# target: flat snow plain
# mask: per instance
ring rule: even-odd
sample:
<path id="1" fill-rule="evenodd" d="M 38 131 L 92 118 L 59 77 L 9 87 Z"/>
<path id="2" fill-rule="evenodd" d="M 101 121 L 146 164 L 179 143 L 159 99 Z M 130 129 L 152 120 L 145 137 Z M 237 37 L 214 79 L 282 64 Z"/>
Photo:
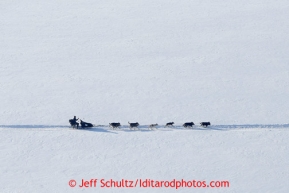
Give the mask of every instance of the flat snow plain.
<path id="1" fill-rule="evenodd" d="M 289 176 L 288 157 L 289 152 L 288 129 L 289 125 L 275 125 L 268 128 L 257 126 L 232 127 L 226 126 L 214 126 L 207 128 L 196 127 L 192 129 L 182 129 L 178 127 L 173 129 L 163 128 L 153 131 L 149 131 L 144 126 L 134 132 L 124 127 L 122 130 L 109 130 L 105 127 L 98 127 L 88 130 L 77 130 L 60 127 L 44 126 L 40 128 L 39 126 L 5 127 L 1 128 L 1 158 L 1 192 L 143 192 L 269 192 L 287 192 L 289 188 L 288 181 Z M 213 181 L 229 181 L 231 187 L 225 188 L 181 188 L 177 190 L 173 188 L 118 188 L 101 188 L 100 179 L 120 181 L 122 179 L 130 180 L 145 179 L 164 181 L 180 180 Z M 82 180 L 98 179 L 97 187 L 85 188 L 79 188 Z M 71 188 L 68 184 L 71 179 L 77 180 L 77 187 Z"/>
<path id="2" fill-rule="evenodd" d="M 0 192 L 174 192 L 288 192 L 289 166 L 288 134 L 289 106 L 288 100 L 289 92 L 289 22 L 288 1 L 282 0 L 273 1 L 259 0 L 252 2 L 210 0 L 198 1 L 184 0 L 180 1 L 154 0 L 95 1 L 61 0 L 41 1 L 29 0 L 21 2 L 2 0 L 0 4 L 0 96 L 1 106 L 0 117 Z M 119 179 L 149 179 L 162 180 L 182 179 L 189 180 L 228 180 L 231 187 L 216 189 L 205 188 L 191 189 L 181 188 L 177 190 L 164 188 L 156 189 L 135 188 L 131 189 L 70 188 L 67 181 L 74 179 L 79 181 L 92 178 Z M 101 126 L 88 130 L 74 130 L 68 127 L 68 120 L 74 116 Z M 212 126 L 207 128 L 182 129 L 181 123 L 211 121 Z M 120 122 L 124 127 L 120 130 L 114 131 L 105 126 L 111 122 Z M 127 121 L 141 123 L 140 130 L 130 131 L 127 127 Z M 156 130 L 148 131 L 146 125 L 158 122 L 161 126 Z M 178 127 L 172 129 L 164 128 L 164 123 L 174 121 Z"/>

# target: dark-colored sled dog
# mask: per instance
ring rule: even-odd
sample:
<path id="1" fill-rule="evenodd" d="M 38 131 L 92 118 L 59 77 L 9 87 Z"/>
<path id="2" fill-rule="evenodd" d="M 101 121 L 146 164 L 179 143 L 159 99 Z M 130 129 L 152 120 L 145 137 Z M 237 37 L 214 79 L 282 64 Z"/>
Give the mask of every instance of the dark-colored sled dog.
<path id="1" fill-rule="evenodd" d="M 164 127 L 173 126 L 174 122 L 170 122 L 165 124 L 167 125 Z"/>
<path id="2" fill-rule="evenodd" d="M 200 125 L 204 127 L 206 127 L 212 124 L 209 123 L 211 122 L 201 122 Z"/>
<path id="3" fill-rule="evenodd" d="M 193 125 L 196 125 L 192 122 L 187 122 L 183 124 L 183 127 L 188 128 L 189 127 L 193 127 Z"/>
<path id="4" fill-rule="evenodd" d="M 119 123 L 109 123 L 109 126 L 114 129 L 117 128 L 118 128 L 122 125 Z"/>
<path id="5" fill-rule="evenodd" d="M 136 128 L 140 125 L 139 124 L 138 122 L 134 123 L 129 123 L 128 121 L 128 123 L 130 126 L 129 125 L 130 129 Z"/>

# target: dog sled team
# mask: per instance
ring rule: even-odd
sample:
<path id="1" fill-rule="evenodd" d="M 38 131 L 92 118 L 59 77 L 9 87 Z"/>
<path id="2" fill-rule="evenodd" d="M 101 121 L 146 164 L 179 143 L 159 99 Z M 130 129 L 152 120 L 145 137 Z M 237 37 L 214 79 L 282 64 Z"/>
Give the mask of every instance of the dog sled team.
<path id="1" fill-rule="evenodd" d="M 88 128 L 93 127 L 95 126 L 91 123 L 88 123 L 83 121 L 75 116 L 74 117 L 74 118 L 69 120 L 70 125 L 74 128 L 79 128 L 79 126 L 82 128 Z M 109 127 L 113 129 L 116 129 L 121 127 L 121 125 L 120 123 L 112 122 L 114 123 L 109 123 Z M 128 122 L 130 130 L 131 129 L 138 129 L 138 126 L 141 124 L 137 123 L 139 122 L 133 123 Z M 182 125 L 182 126 L 186 128 L 193 128 L 194 125 L 196 125 L 192 122 L 187 122 Z M 150 130 L 157 129 L 158 123 L 149 125 L 148 129 Z M 209 123 L 211 122 L 202 122 L 199 124 L 203 127 L 207 127 L 212 124 Z M 174 127 L 174 122 L 169 122 L 167 123 L 166 123 L 165 127 Z"/>
<path id="2" fill-rule="evenodd" d="M 132 131 L 132 129 L 137 129 L 140 124 L 138 122 L 134 123 L 132 123 L 128 122 L 129 126 L 129 127 Z M 121 124 L 119 123 L 109 123 L 109 127 L 113 129 L 120 128 L 121 126 Z M 192 128 L 195 124 L 192 122 L 187 122 L 183 124 L 183 127 L 188 128 Z M 148 129 L 151 130 L 156 129 L 158 125 L 157 122 L 156 124 L 152 124 L 148 126 Z M 210 124 L 211 126 L 210 122 L 201 122 L 200 125 L 204 127 L 208 127 Z M 170 123 L 166 123 L 165 127 L 174 127 L 174 122 L 168 122 Z"/>

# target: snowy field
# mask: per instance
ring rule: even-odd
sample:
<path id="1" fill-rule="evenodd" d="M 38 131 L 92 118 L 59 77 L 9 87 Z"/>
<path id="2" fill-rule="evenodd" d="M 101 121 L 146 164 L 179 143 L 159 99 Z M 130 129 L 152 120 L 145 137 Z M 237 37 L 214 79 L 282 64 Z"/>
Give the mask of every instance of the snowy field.
<path id="1" fill-rule="evenodd" d="M 1 0 L 0 5 L 0 99 L 1 103 L 0 120 L 0 193 L 45 192 L 252 192 L 288 192 L 289 166 L 288 134 L 289 124 L 289 19 L 289 3 L 285 0 L 256 0 L 250 3 L 234 0 L 185 0 L 179 1 L 169 0 L 127 0 L 119 1 L 111 0 L 85 1 L 73 0 L 27 1 Z M 171 180 L 228 181 L 231 185 L 226 188 L 157 188 L 118 188 L 110 189 L 77 187 L 82 180 L 97 179 L 138 179 Z M 99 126 L 88 130 L 77 130 L 69 128 L 68 122 L 74 115 Z M 139 130 L 129 131 L 127 121 L 141 123 Z M 124 126 L 116 131 L 107 127 L 109 122 L 119 122 Z M 193 121 L 197 125 L 192 129 L 183 129 L 181 124 Z M 204 129 L 198 125 L 202 121 L 210 121 L 212 126 Z M 153 123 L 161 125 L 156 130 L 148 131 L 147 126 Z M 164 128 L 164 123 L 175 121 L 176 128 Z M 68 186 L 71 179 L 76 180 L 77 186 L 73 188 Z"/>
<path id="2" fill-rule="evenodd" d="M 117 131 L 109 130 L 104 127 L 99 127 L 89 130 L 75 130 L 62 127 L 53 127 L 45 126 L 41 128 L 28 126 L 20 128 L 14 127 L 4 127 L 0 129 L 1 153 L 1 169 L 1 192 L 258 192 L 263 193 L 282 192 L 286 193 L 289 189 L 288 181 L 289 177 L 289 140 L 289 125 L 276 126 L 268 128 L 252 127 L 240 127 L 236 128 L 220 126 L 206 129 L 197 127 L 193 129 L 168 129 L 160 128 L 155 131 L 148 131 L 145 127 L 137 131 L 131 131 L 126 128 Z M 140 179 L 165 180 L 170 181 L 174 179 L 178 180 L 215 181 L 228 181 L 231 185 L 226 188 L 181 188 L 177 190 L 173 188 L 101 188 L 100 179 L 120 181 L 121 179 L 134 180 Z M 80 188 L 82 179 L 86 180 L 95 179 L 99 180 L 96 187 Z M 76 180 L 78 186 L 71 188 L 68 184 L 71 179 Z"/>

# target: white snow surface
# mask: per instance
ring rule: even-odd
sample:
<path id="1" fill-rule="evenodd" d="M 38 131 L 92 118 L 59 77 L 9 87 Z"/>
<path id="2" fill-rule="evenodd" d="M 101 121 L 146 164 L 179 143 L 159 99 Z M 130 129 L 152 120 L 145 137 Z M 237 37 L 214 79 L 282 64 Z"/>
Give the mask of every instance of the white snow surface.
<path id="1" fill-rule="evenodd" d="M 289 125 L 281 126 L 274 125 L 268 128 L 260 127 L 249 127 L 231 128 L 227 126 L 213 126 L 207 129 L 197 127 L 193 129 L 168 129 L 160 128 L 155 131 L 149 131 L 143 127 L 135 131 L 131 131 L 126 128 L 117 131 L 109 130 L 104 127 L 99 127 L 88 130 L 75 130 L 62 127 L 51 127 L 47 126 L 42 128 L 29 126 L 15 127 L 2 127 L 0 138 L 1 163 L 0 167 L 1 175 L 1 192 L 109 192 L 241 192 L 271 193 L 276 192 L 288 193 L 289 187 L 288 181 L 289 177 L 288 159 L 289 151 L 288 131 Z M 124 179 L 129 180 L 146 179 L 170 181 L 174 179 L 178 180 L 217 181 L 229 181 L 231 187 L 225 188 L 181 188 L 177 190 L 173 188 L 101 188 L 100 182 L 97 187 L 85 188 L 80 188 L 82 179 L 87 180 L 93 179 L 118 180 Z M 69 187 L 68 182 L 72 179 L 77 180 L 77 186 L 73 188 Z"/>
<path id="2" fill-rule="evenodd" d="M 121 1 L 111 0 L 86 1 L 72 0 L 27 1 L 0 0 L 0 99 L 1 103 L 0 120 L 0 192 L 170 192 L 288 192 L 289 166 L 288 134 L 289 106 L 288 100 L 289 92 L 289 3 L 285 0 L 256 0 L 251 2 L 220 0 L 166 0 L 125 0 Z M 79 183 L 93 178 L 170 180 L 174 179 L 199 180 L 228 180 L 231 187 L 216 189 L 206 188 L 190 189 L 186 188 L 174 189 L 116 188 L 112 189 L 68 187 L 68 181 L 73 178 Z M 99 126 L 88 130 L 77 130 L 69 128 L 68 122 L 74 115 Z M 205 129 L 197 126 L 192 129 L 183 129 L 181 124 L 192 121 L 197 125 L 202 121 L 210 121 L 213 125 Z M 134 131 L 128 130 L 127 121 L 140 123 L 141 127 Z M 111 122 L 121 122 L 122 129 L 112 130 L 106 126 Z M 153 123 L 161 125 L 156 130 L 148 131 L 147 126 Z M 176 128 L 164 128 L 164 123 L 175 121 Z"/>

